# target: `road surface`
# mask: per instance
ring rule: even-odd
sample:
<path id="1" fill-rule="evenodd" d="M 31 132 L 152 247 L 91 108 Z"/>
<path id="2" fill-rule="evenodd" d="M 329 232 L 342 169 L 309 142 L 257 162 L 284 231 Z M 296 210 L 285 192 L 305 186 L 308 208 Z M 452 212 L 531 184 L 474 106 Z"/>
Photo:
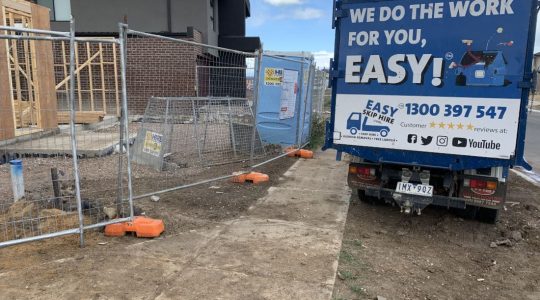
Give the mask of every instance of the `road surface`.
<path id="1" fill-rule="evenodd" d="M 540 112 L 530 112 L 528 119 L 527 132 L 525 154 L 526 160 L 533 166 L 534 170 L 532 170 L 538 174 L 540 174 Z"/>

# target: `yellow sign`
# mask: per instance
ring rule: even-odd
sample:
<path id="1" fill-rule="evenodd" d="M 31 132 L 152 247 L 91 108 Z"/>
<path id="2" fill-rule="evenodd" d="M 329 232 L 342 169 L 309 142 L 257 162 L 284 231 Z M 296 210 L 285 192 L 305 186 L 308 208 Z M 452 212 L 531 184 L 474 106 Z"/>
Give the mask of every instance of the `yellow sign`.
<path id="1" fill-rule="evenodd" d="M 265 79 L 264 81 L 266 86 L 280 86 L 282 85 L 284 69 L 269 68 L 265 68 Z"/>
<path id="2" fill-rule="evenodd" d="M 147 130 L 142 152 L 150 154 L 154 156 L 159 157 L 161 153 L 162 147 L 162 140 L 163 136 L 157 133 L 152 132 Z"/>

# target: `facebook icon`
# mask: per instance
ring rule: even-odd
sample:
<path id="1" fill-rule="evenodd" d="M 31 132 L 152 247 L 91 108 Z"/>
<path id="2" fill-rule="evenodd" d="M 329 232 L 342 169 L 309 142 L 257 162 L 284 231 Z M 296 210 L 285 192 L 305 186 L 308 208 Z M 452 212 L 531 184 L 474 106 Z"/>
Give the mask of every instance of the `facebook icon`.
<path id="1" fill-rule="evenodd" d="M 418 141 L 418 136 L 415 134 L 409 134 L 407 139 L 408 143 L 412 144 L 416 144 Z"/>

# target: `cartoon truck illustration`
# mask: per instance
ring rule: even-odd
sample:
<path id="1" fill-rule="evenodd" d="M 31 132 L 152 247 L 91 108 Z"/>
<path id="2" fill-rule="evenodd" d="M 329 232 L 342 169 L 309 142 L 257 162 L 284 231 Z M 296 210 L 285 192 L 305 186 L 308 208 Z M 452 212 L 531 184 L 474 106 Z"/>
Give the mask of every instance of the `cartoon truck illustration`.
<path id="1" fill-rule="evenodd" d="M 358 131 L 371 132 L 377 132 L 383 137 L 387 137 L 391 129 L 387 126 L 379 125 L 371 125 L 367 124 L 369 118 L 365 116 L 362 118 L 362 113 L 353 112 L 350 116 L 347 121 L 347 130 L 349 130 L 352 135 L 357 135 Z"/>
<path id="2" fill-rule="evenodd" d="M 490 42 L 497 33 L 502 33 L 503 29 L 499 28 L 495 34 L 489 39 L 485 50 L 472 50 L 473 40 L 463 40 L 462 42 L 467 45 L 467 51 L 462 57 L 460 63 L 452 62 L 449 69 L 456 69 L 456 86 L 508 86 L 511 82 L 505 78 L 508 75 L 507 68 L 508 63 L 504 55 L 502 50 L 488 50 Z M 500 46 L 513 46 L 513 41 L 497 44 Z"/>

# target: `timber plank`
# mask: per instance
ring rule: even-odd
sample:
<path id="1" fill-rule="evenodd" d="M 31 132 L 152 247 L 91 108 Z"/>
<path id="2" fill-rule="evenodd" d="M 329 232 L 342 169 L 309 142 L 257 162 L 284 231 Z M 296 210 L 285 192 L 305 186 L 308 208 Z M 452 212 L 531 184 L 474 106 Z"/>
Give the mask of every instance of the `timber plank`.
<path id="1" fill-rule="evenodd" d="M 15 137 L 15 130 L 11 97 L 11 89 L 10 85 L 11 83 L 10 76 L 8 72 L 8 56 L 7 52 L 8 44 L 8 40 L 1 40 L 0 43 L 0 140 L 6 140 Z M 5 26 L 5 18 L 3 17 L 0 19 L 0 25 Z M 5 12 L 3 8 L 0 13 L 3 16 Z"/>
<path id="2" fill-rule="evenodd" d="M 76 111 L 75 122 L 77 124 L 90 124 L 97 123 L 103 120 L 106 113 L 101 111 L 84 111 L 86 112 Z M 70 112 L 66 111 L 58 112 L 57 114 L 58 124 L 66 124 L 70 123 Z"/>
<path id="3" fill-rule="evenodd" d="M 36 88 L 39 101 L 40 127 L 43 129 L 52 129 L 57 128 L 57 101 L 55 85 L 54 63 L 53 56 L 52 43 L 49 41 L 35 41 L 35 51 L 37 66 L 37 78 L 38 84 Z M 50 30 L 50 17 L 48 8 L 37 5 L 31 5 L 32 17 L 32 24 L 34 29 Z"/>

